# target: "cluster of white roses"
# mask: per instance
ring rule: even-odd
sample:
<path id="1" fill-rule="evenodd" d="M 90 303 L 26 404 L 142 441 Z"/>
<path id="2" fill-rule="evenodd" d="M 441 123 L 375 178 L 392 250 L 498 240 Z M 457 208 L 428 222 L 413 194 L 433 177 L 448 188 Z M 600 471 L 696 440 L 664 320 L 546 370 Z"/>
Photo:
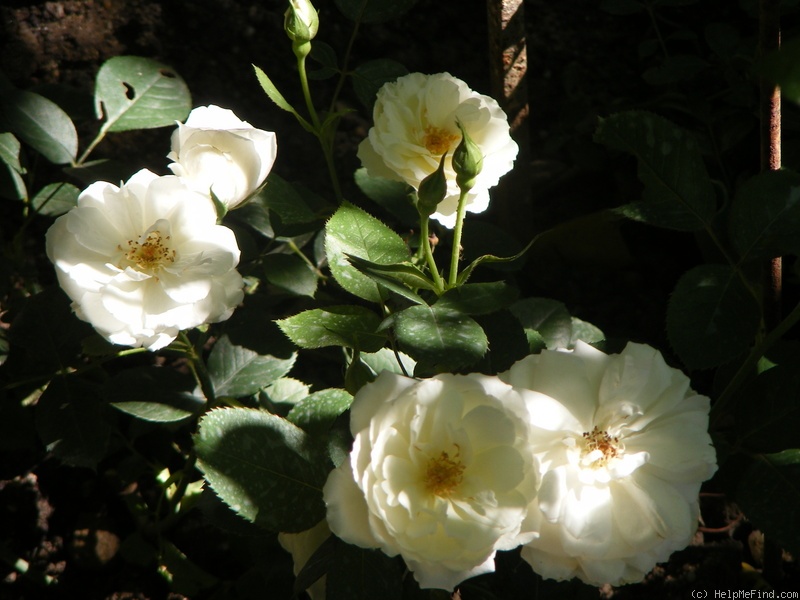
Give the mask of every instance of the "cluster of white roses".
<path id="1" fill-rule="evenodd" d="M 563 580 L 575 577 L 594 585 L 640 582 L 653 567 L 690 543 L 699 519 L 698 493 L 701 483 L 716 471 L 716 457 L 707 431 L 709 399 L 690 390 L 687 376 L 666 364 L 658 350 L 632 342 L 618 355 L 608 355 L 580 341 L 573 351 L 547 351 L 527 357 L 496 377 L 481 375 L 440 375 L 421 381 L 386 372 L 358 392 L 352 404 L 351 425 L 354 443 L 349 459 L 332 472 L 324 488 L 328 524 L 337 537 L 361 547 L 378 548 L 390 556 L 401 555 L 422 587 L 452 590 L 463 579 L 494 570 L 495 552 L 523 545 L 522 556 L 542 577 Z"/>
<path id="2" fill-rule="evenodd" d="M 466 210 L 473 213 L 483 212 L 489 207 L 489 189 L 497 184 L 500 178 L 511 169 L 519 148 L 511 137 L 506 115 L 494 99 L 471 90 L 466 83 L 447 73 L 428 75 L 412 73 L 384 85 L 378 92 L 373 112 L 374 125 L 358 150 L 358 156 L 370 175 L 404 182 L 418 190 L 421 182 L 437 169 L 442 156 L 446 154 L 445 170 L 448 191 L 431 217 L 447 228 L 454 228 L 460 194 L 452 161 L 453 153 L 462 138 L 457 123 L 461 123 L 483 155 L 482 167 L 466 197 Z"/>
<path id="3" fill-rule="evenodd" d="M 276 158 L 276 134 L 260 130 L 237 118 L 232 111 L 215 106 L 195 108 L 172 136 L 169 168 L 175 175 L 159 176 L 144 168 L 119 187 L 107 182 L 95 182 L 81 193 L 76 206 L 53 223 L 46 236 L 47 255 L 55 265 L 60 285 L 72 299 L 74 312 L 112 343 L 158 350 L 172 342 L 181 330 L 227 319 L 243 297 L 243 281 L 236 269 L 240 253 L 233 231 L 219 224 L 213 196 L 229 210 L 242 203 L 262 185 Z"/>

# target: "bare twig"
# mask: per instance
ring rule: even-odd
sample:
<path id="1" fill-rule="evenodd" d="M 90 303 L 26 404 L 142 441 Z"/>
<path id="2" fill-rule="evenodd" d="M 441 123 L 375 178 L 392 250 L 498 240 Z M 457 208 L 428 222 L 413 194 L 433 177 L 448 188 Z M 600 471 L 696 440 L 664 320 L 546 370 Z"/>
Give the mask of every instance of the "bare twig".
<path id="1" fill-rule="evenodd" d="M 760 111 L 761 127 L 760 131 L 761 145 L 761 172 L 781 170 L 781 106 L 780 87 L 762 78 L 760 85 Z M 759 23 L 759 54 L 763 56 L 777 50 L 780 46 L 780 0 L 760 0 Z M 767 266 L 767 282 L 764 299 L 764 311 L 767 327 L 771 328 L 781 321 L 782 279 L 782 258 L 778 257 L 771 260 Z"/>
<path id="2" fill-rule="evenodd" d="M 500 210 L 500 219 L 505 227 L 524 241 L 532 235 L 532 207 L 530 197 L 530 182 L 528 165 L 530 161 L 530 148 L 527 87 L 527 57 L 523 0 L 487 0 L 488 26 L 492 93 L 508 116 L 513 137 L 520 147 L 515 169 L 504 177 L 493 191 L 493 197 Z"/>

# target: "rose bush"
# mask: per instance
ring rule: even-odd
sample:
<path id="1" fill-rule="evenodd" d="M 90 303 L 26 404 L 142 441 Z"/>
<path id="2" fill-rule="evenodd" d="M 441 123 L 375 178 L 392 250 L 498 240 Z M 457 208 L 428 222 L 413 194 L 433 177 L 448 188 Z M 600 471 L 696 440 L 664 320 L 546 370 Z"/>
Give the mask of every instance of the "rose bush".
<path id="1" fill-rule="evenodd" d="M 659 562 L 665 561 L 671 553 L 690 544 L 699 518 L 698 495 L 700 485 L 716 471 L 716 456 L 707 430 L 709 399 L 693 392 L 685 374 L 668 366 L 658 351 L 646 345 L 629 343 L 619 355 L 607 355 L 580 341 L 574 351 L 547 351 L 524 358 L 499 377 L 522 391 L 532 419 L 535 454 L 540 464 L 541 486 L 527 518 L 539 535 L 522 549 L 522 555 L 541 576 L 561 580 L 577 577 L 593 585 L 639 582 Z"/>
<path id="2" fill-rule="evenodd" d="M 173 161 L 169 166 L 171 171 L 205 194 L 211 190 L 219 200 L 230 210 L 242 203 L 261 186 L 271 169 L 276 157 L 277 149 L 275 133 L 254 128 L 248 122 L 240 120 L 231 110 L 212 105 L 193 109 L 185 122 L 179 124 L 171 139 L 171 151 L 166 157 Z"/>
<path id="3" fill-rule="evenodd" d="M 170 344 L 181 330 L 227 319 L 243 297 L 243 281 L 236 269 L 240 254 L 234 234 L 230 229 L 216 224 L 216 212 L 210 200 L 187 186 L 185 182 L 174 176 L 159 177 L 147 169 L 134 174 L 121 188 L 107 182 L 96 182 L 81 193 L 76 207 L 56 220 L 46 234 L 47 255 L 55 266 L 60 285 L 73 301 L 73 309 L 80 318 L 91 323 L 100 334 L 113 343 L 156 350 Z"/>
<path id="4" fill-rule="evenodd" d="M 462 137 L 455 122 L 460 121 L 483 155 L 483 167 L 466 199 L 466 210 L 475 213 L 485 212 L 489 204 L 489 191 L 512 167 L 518 151 L 518 145 L 511 139 L 506 115 L 493 98 L 474 92 L 462 81 L 446 73 L 430 75 L 413 73 L 386 84 L 379 90 L 373 112 L 374 124 L 367 137 L 359 146 L 358 155 L 370 175 L 402 181 L 417 189 L 423 179 L 437 169 L 442 155 L 446 153 L 445 170 L 448 187 L 447 194 L 431 217 L 450 229 L 455 225 L 459 194 L 452 163 L 452 154 Z"/>
<path id="5" fill-rule="evenodd" d="M 355 439 L 350 458 L 332 472 L 323 490 L 330 528 L 339 538 L 362 547 L 379 548 L 391 557 L 400 553 L 422 588 L 453 589 L 461 580 L 494 570 L 495 551 L 514 548 L 532 537 L 522 525 L 528 506 L 536 491 L 536 467 L 530 448 L 528 418 L 518 393 L 497 378 L 474 374 L 463 376 L 445 374 L 419 381 L 384 371 L 375 381 L 358 391 L 351 408 L 351 430 Z"/>

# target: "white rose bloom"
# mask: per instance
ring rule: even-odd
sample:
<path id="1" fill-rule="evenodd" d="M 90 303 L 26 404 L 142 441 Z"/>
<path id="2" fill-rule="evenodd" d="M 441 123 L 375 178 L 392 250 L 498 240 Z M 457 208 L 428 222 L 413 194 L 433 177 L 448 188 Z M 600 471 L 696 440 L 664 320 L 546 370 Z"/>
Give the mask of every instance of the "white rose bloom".
<path id="1" fill-rule="evenodd" d="M 375 381 L 358 391 L 351 408 L 351 429 L 355 439 L 349 459 L 332 472 L 323 490 L 330 529 L 344 541 L 366 548 L 379 548 L 390 557 L 400 554 L 422 587 L 450 590 L 469 577 L 493 571 L 495 551 L 511 549 L 531 539 L 533 535 L 521 530 L 528 506 L 535 495 L 537 466 L 530 452 L 528 416 L 519 394 L 497 378 L 474 374 L 465 376 L 445 374 L 421 381 L 384 371 Z"/>
<path id="2" fill-rule="evenodd" d="M 211 105 L 193 109 L 185 124 L 178 123 L 178 127 L 171 137 L 171 151 L 166 157 L 174 161 L 168 166 L 174 174 L 187 180 L 192 185 L 205 194 L 212 190 L 218 199 L 230 210 L 244 201 L 261 186 L 274 164 L 277 151 L 276 137 L 274 133 L 258 129 L 241 120 L 230 110 Z"/>
<path id="3" fill-rule="evenodd" d="M 608 355 L 580 342 L 573 351 L 548 351 L 522 359 L 499 377 L 523 391 L 533 423 L 534 452 L 540 463 L 540 490 L 528 514 L 528 522 L 540 535 L 521 549 L 523 558 L 543 577 L 561 580 L 577 577 L 593 585 L 639 582 L 659 562 L 666 561 L 672 552 L 688 546 L 696 530 L 699 516 L 698 494 L 701 483 L 716 471 L 716 458 L 707 429 L 710 400 L 691 391 L 689 379 L 681 372 L 668 366 L 658 351 L 646 345 L 630 343 L 619 355 Z"/>
<path id="4" fill-rule="evenodd" d="M 230 229 L 216 224 L 216 212 L 211 201 L 174 176 L 159 177 L 148 170 L 141 170 L 120 188 L 105 182 L 96 182 L 81 193 L 76 207 L 56 220 L 46 234 L 47 255 L 55 265 L 60 285 L 73 301 L 73 307 L 78 317 L 92 324 L 99 333 L 113 343 L 156 350 L 170 344 L 180 331 L 203 324 L 227 319 L 243 297 L 243 281 L 236 269 L 240 254 L 234 234 Z"/>
<path id="5" fill-rule="evenodd" d="M 459 194 L 452 165 L 452 154 L 462 138 L 455 121 L 460 121 L 484 156 L 483 167 L 467 197 L 466 210 L 475 213 L 485 212 L 489 204 L 489 189 L 497 184 L 501 176 L 511 170 L 518 151 L 518 145 L 511 139 L 506 115 L 493 98 L 475 93 L 462 81 L 446 73 L 431 75 L 412 73 L 384 85 L 378 92 L 373 113 L 374 124 L 365 140 L 359 146 L 358 155 L 370 175 L 404 182 L 418 190 L 421 181 L 437 169 L 442 155 L 446 152 L 445 170 L 448 186 L 448 194 L 431 217 L 450 229 L 455 225 Z"/>

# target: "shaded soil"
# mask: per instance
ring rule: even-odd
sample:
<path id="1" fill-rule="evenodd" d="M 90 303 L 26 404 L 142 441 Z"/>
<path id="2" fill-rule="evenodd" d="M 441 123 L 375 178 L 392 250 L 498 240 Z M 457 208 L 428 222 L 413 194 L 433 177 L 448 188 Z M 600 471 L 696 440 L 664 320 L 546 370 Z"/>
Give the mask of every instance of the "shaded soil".
<path id="1" fill-rule="evenodd" d="M 35 2 L 11 1 L 0 7 L 0 68 L 17 87 L 44 90 L 53 83 L 73 88 L 77 110 L 92 115 L 91 92 L 96 71 L 107 58 L 125 54 L 148 56 L 171 66 L 187 81 L 195 106 L 214 104 L 230 108 L 255 126 L 277 132 L 279 143 L 278 174 L 323 191 L 326 171 L 318 152 L 309 152 L 310 139 L 262 94 L 249 65 L 262 66 L 292 103 L 301 105 L 291 52 L 282 32 L 284 2 L 102 0 Z M 203 571 L 231 584 L 212 595 L 177 595 L 137 550 L 135 505 L 152 500 L 153 491 L 126 477 L 117 464 L 97 473 L 59 466 L 42 452 L 16 452 L 13 439 L 4 441 L 0 491 L 0 599 L 73 598 L 120 600 L 198 597 L 255 598 L 265 572 L 271 574 L 268 598 L 291 598 L 291 562 L 274 541 L 241 540 L 216 531 L 199 518 L 180 524 L 170 537 Z M 619 203 L 637 191 L 619 184 L 616 168 L 631 169 L 631 163 L 610 165 L 590 139 L 599 116 L 636 105 L 644 93 L 637 38 L 629 33 L 648 29 L 646 17 L 631 17 L 630 29 L 620 29 L 618 19 L 597 9 L 595 0 L 565 2 L 527 1 L 531 154 L 528 168 L 534 200 L 533 223 L 517 224 L 517 230 L 535 232 Z M 678 276 L 696 259 L 696 243 L 689 235 L 657 232 L 633 224 L 607 226 L 589 217 L 562 230 L 562 238 L 532 258 L 530 281 L 520 283 L 524 293 L 559 298 L 576 314 L 621 338 L 632 338 L 666 348 L 663 321 L 666 299 Z M 800 590 L 797 562 L 761 538 L 731 503 L 710 491 L 702 500 L 704 527 L 692 546 L 655 570 L 643 584 L 593 592 L 604 598 L 687 598 L 692 590 L 754 589 L 766 581 L 778 590 Z M 372 58 L 393 58 L 414 71 L 449 71 L 483 93 L 491 93 L 484 3 L 478 0 L 450 2 L 424 0 L 397 22 L 364 26 L 353 49 L 353 65 Z M 126 160 L 132 173 L 142 167 L 164 170 L 170 130 L 113 135 L 98 148 L 96 156 Z M 343 93 L 340 108 L 353 108 L 337 135 L 337 157 L 344 173 L 356 170 L 355 148 L 369 127 L 369 116 L 351 91 Z M 319 1 L 322 25 L 319 36 L 342 54 L 353 27 L 330 2 Z M 264 544 L 261 572 L 238 560 L 256 543 Z M 314 82 L 323 104 L 331 95 L 332 82 Z M 96 124 L 80 130 L 83 146 L 94 136 Z M 662 248 L 684 244 L 687 254 L 665 254 Z M 513 572 L 518 566 L 511 555 L 499 566 Z M 345 195 L 358 200 L 359 191 L 347 182 Z M 521 591 L 508 589 L 506 598 L 515 599 Z M 569 264 L 570 276 L 562 276 L 562 264 Z"/>

